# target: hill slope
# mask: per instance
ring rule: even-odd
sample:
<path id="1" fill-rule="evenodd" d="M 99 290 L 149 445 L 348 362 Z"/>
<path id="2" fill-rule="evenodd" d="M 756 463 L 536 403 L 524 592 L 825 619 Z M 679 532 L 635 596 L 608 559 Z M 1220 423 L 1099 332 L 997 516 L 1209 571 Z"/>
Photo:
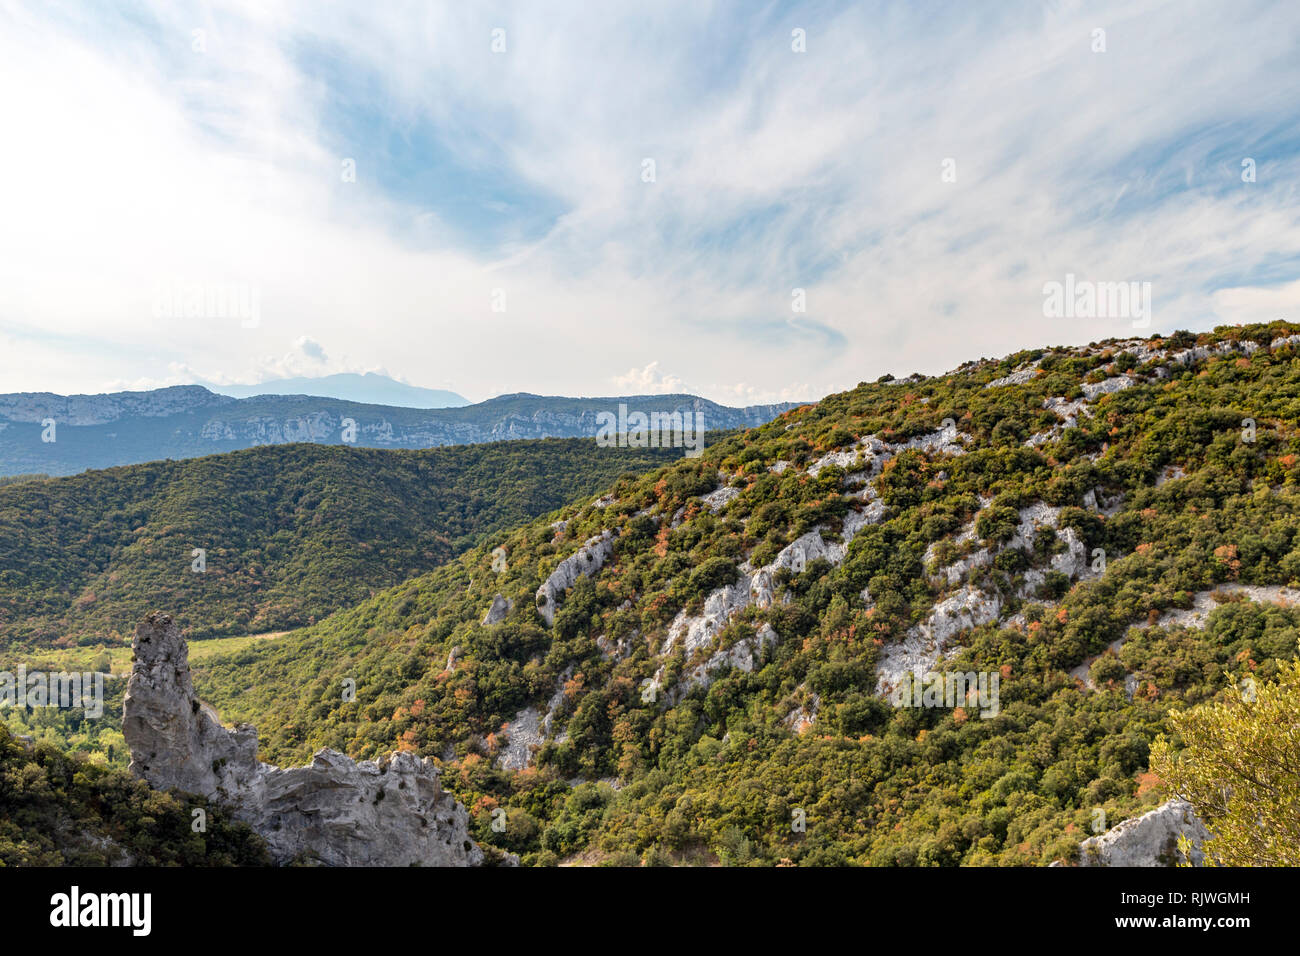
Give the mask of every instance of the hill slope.
<path id="1" fill-rule="evenodd" d="M 577 853 L 613 860 L 908 864 L 1031 864 L 1071 857 L 1099 811 L 1114 822 L 1157 800 L 1160 783 L 1147 773 L 1147 749 L 1171 710 L 1227 693 L 1247 674 L 1266 680 L 1296 649 L 1300 576 L 1300 327 L 1280 324 L 1032 352 L 970 364 L 939 378 L 865 384 L 713 446 L 703 457 L 615 483 L 609 497 L 496 537 L 457 560 L 298 633 L 195 668 L 200 690 L 227 718 L 259 721 L 267 759 L 298 758 L 325 744 L 365 757 L 395 747 L 440 756 L 451 765 L 444 782 L 475 814 L 476 836 L 544 864 Z M 932 668 L 998 683 L 991 700 L 897 695 Z M 489 828 L 494 807 L 509 808 L 505 833 Z M 488 548 L 501 544 L 509 562 L 495 568 Z M 344 680 L 355 682 L 356 700 L 339 693 Z"/>
<path id="2" fill-rule="evenodd" d="M 232 821 L 223 810 L 202 799 L 154 791 L 122 769 L 99 766 L 80 756 L 67 756 L 46 745 L 25 746 L 0 725 L 0 866 L 98 866 L 117 865 L 174 866 L 267 865 L 271 862 L 264 843 L 247 825 Z M 201 809 L 206 816 L 204 833 L 193 830 L 194 813 Z"/>
<path id="3" fill-rule="evenodd" d="M 493 533 L 595 491 L 624 472 L 654 468 L 681 455 L 679 450 L 598 448 L 592 440 L 556 439 L 393 452 L 307 444 L 267 447 L 192 460 L 157 462 L 0 487 L 0 634 L 10 642 L 52 646 L 128 641 L 138 620 L 153 606 L 182 608 L 177 617 L 194 637 L 273 631 L 306 624 L 406 578 L 429 570 Z M 193 550 L 204 549 L 205 571 L 195 572 Z"/>

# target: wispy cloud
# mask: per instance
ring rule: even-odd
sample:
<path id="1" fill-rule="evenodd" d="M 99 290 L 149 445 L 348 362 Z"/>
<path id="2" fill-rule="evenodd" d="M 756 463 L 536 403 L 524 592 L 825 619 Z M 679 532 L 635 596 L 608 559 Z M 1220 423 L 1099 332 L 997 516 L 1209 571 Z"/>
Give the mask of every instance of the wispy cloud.
<path id="1" fill-rule="evenodd" d="M 809 398 L 886 373 L 940 372 L 970 357 L 1130 333 L 1125 321 L 1044 319 L 1042 285 L 1070 273 L 1100 281 L 1151 281 L 1155 331 L 1295 315 L 1300 259 L 1299 17 L 1287 2 L 955 5 L 668 3 L 644 7 L 571 3 L 474 5 L 247 3 L 140 3 L 124 9 L 0 3 L 0 107 L 9 141 L 0 175 L 0 376 L 6 389 L 92 390 L 113 381 L 177 381 L 198 368 L 231 382 L 313 367 L 307 340 L 324 356 L 482 398 L 499 391 L 602 394 L 623 379 L 660 390 L 695 389 L 719 400 Z M 253 328 L 222 317 L 160 318 L 150 304 L 158 282 L 243 283 L 259 290 L 262 318 Z M 793 30 L 804 30 L 806 53 L 792 50 Z"/>

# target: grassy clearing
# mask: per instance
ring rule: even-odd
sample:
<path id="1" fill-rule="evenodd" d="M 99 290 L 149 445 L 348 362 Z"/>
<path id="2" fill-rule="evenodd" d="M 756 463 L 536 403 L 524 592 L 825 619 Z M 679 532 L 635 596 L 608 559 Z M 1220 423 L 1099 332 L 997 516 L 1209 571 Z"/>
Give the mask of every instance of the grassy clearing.
<path id="1" fill-rule="evenodd" d="M 126 646 L 110 647 L 98 646 L 36 651 L 0 651 L 0 669 L 12 669 L 21 663 L 30 671 L 41 670 L 49 672 L 102 670 L 115 675 L 128 676 L 131 665 L 131 649 Z M 282 637 L 288 631 L 278 631 L 249 635 L 189 641 L 189 658 L 191 663 L 200 662 L 240 651 L 257 642 Z"/>

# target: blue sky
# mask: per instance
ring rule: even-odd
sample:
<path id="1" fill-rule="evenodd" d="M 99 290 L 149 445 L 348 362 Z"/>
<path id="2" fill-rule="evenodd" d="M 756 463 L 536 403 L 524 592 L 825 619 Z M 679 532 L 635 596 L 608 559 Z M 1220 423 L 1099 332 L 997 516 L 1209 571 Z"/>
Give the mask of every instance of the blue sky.
<path id="1" fill-rule="evenodd" d="M 479 399 L 507 391 L 570 394 L 690 390 L 730 404 L 814 398 L 887 373 L 943 372 L 969 359 L 1023 348 L 1300 315 L 1300 9 L 1292 3 L 608 3 L 17 3 L 0 0 L 0 114 L 7 136 L 0 204 L 0 391 L 92 392 L 198 381 L 253 383 L 280 376 L 372 371 Z M 1149 331 L 1119 317 L 1064 321 L 1043 316 L 1043 286 L 1071 274 L 1097 282 L 1150 281 L 1155 306 Z M 238 287 L 256 291 L 257 319 L 158 311 L 158 295 Z"/>

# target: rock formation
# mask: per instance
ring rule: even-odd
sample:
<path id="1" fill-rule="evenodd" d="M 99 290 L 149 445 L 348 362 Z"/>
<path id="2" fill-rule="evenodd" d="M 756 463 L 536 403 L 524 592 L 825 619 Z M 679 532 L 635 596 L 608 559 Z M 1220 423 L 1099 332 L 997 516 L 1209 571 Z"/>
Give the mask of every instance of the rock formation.
<path id="1" fill-rule="evenodd" d="M 227 807 L 233 817 L 246 822 L 266 840 L 271 854 L 279 863 L 298 859 L 339 866 L 465 866 L 481 864 L 484 852 L 469 838 L 467 811 L 439 786 L 439 772 L 431 760 L 400 751 L 378 761 L 358 761 L 326 748 L 316 752 L 309 766 L 284 769 L 258 762 L 256 728 L 247 724 L 231 730 L 195 695 L 188 666 L 186 642 L 170 615 L 152 613 L 138 626 L 133 644 L 134 660 L 123 706 L 123 733 L 131 754 L 130 771 L 157 789 L 176 789 L 199 794 Z"/>
<path id="2" fill-rule="evenodd" d="M 558 603 L 568 589 L 574 586 L 579 578 L 597 573 L 614 552 L 614 534 L 608 529 L 586 541 L 578 551 L 561 562 L 536 592 L 536 601 L 539 612 L 549 626 L 553 624 Z"/>
<path id="3" fill-rule="evenodd" d="M 1127 820 L 1099 835 L 1083 841 L 1080 846 L 1080 866 L 1147 867 L 1172 866 L 1176 863 L 1186 862 L 1178 846 L 1178 837 L 1187 836 L 1191 841 L 1190 863 L 1200 866 L 1204 857 L 1200 847 L 1210 835 L 1187 801 L 1171 800 L 1141 816 Z"/>
<path id="4" fill-rule="evenodd" d="M 503 620 L 513 608 L 513 602 L 499 593 L 495 596 L 481 623 L 486 626 L 496 624 Z"/>

